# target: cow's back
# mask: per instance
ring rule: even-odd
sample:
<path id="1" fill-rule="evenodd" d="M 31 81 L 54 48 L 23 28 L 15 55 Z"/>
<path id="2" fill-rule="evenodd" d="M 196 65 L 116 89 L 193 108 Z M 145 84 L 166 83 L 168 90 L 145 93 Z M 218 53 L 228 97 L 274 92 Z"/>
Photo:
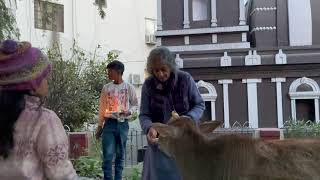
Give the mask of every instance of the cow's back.
<path id="1" fill-rule="evenodd" d="M 194 168 L 194 172 L 190 172 L 188 176 L 193 178 L 186 178 L 189 180 L 195 180 L 199 179 L 204 180 L 248 180 L 248 177 L 245 172 L 253 166 L 255 161 L 254 157 L 256 140 L 247 137 L 243 137 L 235 135 L 222 135 L 213 139 L 211 138 L 208 139 L 206 146 L 202 147 L 201 151 L 199 152 L 198 159 L 195 160 L 197 164 L 195 164 Z"/>
<path id="2" fill-rule="evenodd" d="M 273 179 L 280 178 L 278 179 L 303 180 L 307 179 L 310 180 L 320 180 L 320 173 L 319 169 L 320 165 L 320 140 L 316 139 L 290 139 L 288 140 L 260 141 L 255 145 L 256 153 L 255 166 L 250 171 L 254 176 L 267 177 L 273 177 Z"/>
<path id="3" fill-rule="evenodd" d="M 195 163 L 193 172 L 189 171 L 188 175 L 190 180 L 194 180 L 198 179 L 205 180 L 308 180 L 320 180 L 320 171 L 318 171 L 320 164 L 320 140 L 306 140 L 299 139 L 271 141 L 263 141 L 241 136 L 233 135 L 227 135 L 208 140 L 207 146 L 200 151 L 200 159 L 192 161 Z"/>

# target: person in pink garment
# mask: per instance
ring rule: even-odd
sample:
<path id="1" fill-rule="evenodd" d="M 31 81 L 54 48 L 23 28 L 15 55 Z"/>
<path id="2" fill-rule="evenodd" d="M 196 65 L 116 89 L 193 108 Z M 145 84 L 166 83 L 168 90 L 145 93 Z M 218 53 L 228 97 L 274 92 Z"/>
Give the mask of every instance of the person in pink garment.
<path id="1" fill-rule="evenodd" d="M 47 77 L 51 69 L 51 65 L 46 57 L 39 49 L 32 47 L 29 42 L 19 42 L 11 40 L 5 40 L 0 45 L 0 180 L 42 180 L 46 179 L 63 180 L 68 180 L 79 179 L 68 157 L 69 146 L 67 137 L 61 121 L 54 112 L 43 107 L 43 98 L 48 94 L 48 88 Z"/>

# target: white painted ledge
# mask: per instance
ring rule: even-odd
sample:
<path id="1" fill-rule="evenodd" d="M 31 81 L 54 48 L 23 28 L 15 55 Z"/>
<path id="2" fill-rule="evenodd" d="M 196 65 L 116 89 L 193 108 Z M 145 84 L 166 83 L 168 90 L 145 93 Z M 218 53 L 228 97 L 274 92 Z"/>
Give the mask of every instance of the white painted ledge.
<path id="1" fill-rule="evenodd" d="M 228 43 L 214 44 L 196 45 L 191 45 L 173 46 L 166 46 L 168 49 L 174 52 L 194 51 L 202 51 L 215 50 L 232 49 L 239 49 L 250 48 L 250 43 L 246 42 L 241 42 L 239 43 Z"/>
<path id="2" fill-rule="evenodd" d="M 200 34 L 220 33 L 227 32 L 248 32 L 249 30 L 249 26 L 245 25 L 246 26 L 239 26 L 221 27 L 202 28 L 192 29 L 186 29 L 172 30 L 168 30 L 156 31 L 155 35 L 158 36 L 170 36 L 181 35 Z"/>

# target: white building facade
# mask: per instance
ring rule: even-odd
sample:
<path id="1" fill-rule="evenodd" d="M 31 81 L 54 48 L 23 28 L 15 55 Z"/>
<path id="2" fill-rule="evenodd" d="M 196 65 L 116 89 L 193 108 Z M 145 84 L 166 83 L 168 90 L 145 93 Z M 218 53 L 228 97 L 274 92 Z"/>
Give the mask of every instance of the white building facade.
<path id="1" fill-rule="evenodd" d="M 106 0 L 104 7 L 106 14 L 105 18 L 101 19 L 95 0 L 5 0 L 6 5 L 11 8 L 16 16 L 17 24 L 21 35 L 19 40 L 32 42 L 33 46 L 43 48 L 49 47 L 56 38 L 63 47 L 64 53 L 68 51 L 75 41 L 80 48 L 89 53 L 93 53 L 99 44 L 102 48 L 99 52 L 99 56 L 105 56 L 110 50 L 119 54 L 119 60 L 125 64 L 125 68 L 124 79 L 137 85 L 137 93 L 140 97 L 140 91 L 144 78 L 144 71 L 147 57 L 149 52 L 155 45 L 154 33 L 156 26 L 156 1 L 144 0 L 135 1 L 129 0 L 122 1 L 116 0 Z M 44 20 L 42 12 L 47 12 L 48 17 Z"/>

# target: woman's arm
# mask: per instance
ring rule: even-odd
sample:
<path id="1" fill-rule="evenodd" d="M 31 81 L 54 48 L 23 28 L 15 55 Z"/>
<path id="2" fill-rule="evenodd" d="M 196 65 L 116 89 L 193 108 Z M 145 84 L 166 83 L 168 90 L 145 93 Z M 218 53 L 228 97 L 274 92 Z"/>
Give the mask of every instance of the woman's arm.
<path id="1" fill-rule="evenodd" d="M 142 88 L 141 96 L 141 100 L 140 111 L 139 118 L 141 127 L 144 133 L 147 134 L 149 130 L 152 125 L 152 121 L 150 117 L 151 114 L 150 109 L 150 95 L 145 84 L 144 84 Z"/>
<path id="2" fill-rule="evenodd" d="M 205 109 L 205 104 L 203 99 L 201 96 L 197 86 L 195 82 L 191 76 L 189 76 L 189 104 L 192 106 L 190 111 L 186 114 L 189 116 L 197 123 L 199 122 L 201 117 L 202 117 L 203 113 L 203 112 Z"/>

